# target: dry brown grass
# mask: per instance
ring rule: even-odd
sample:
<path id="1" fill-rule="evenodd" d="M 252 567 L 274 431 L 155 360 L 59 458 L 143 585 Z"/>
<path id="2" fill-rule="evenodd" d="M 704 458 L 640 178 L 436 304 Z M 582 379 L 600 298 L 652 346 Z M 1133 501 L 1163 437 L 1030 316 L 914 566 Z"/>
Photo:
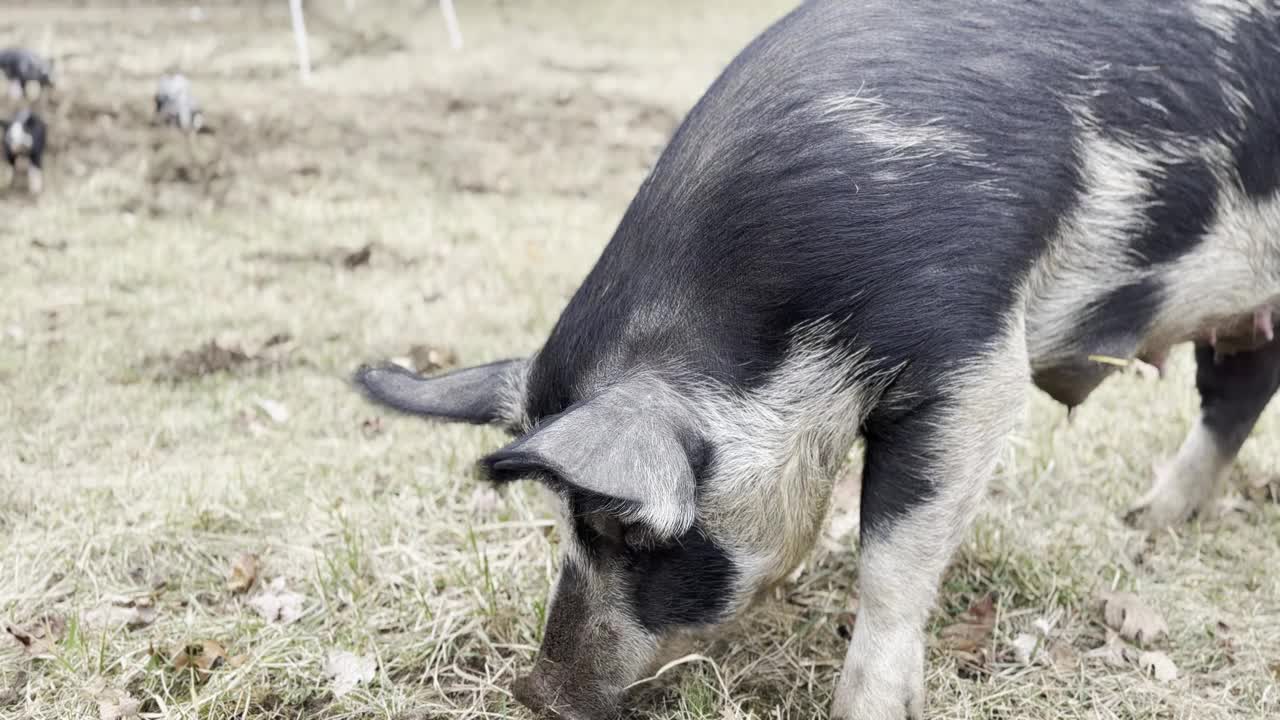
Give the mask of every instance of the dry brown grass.
<path id="1" fill-rule="evenodd" d="M 413 9 L 361 0 L 362 15 L 346 18 L 339 2 L 309 3 L 317 69 L 313 88 L 297 87 L 285 7 L 206 7 L 207 19 L 193 24 L 185 9 L 17 9 L 0 17 L 0 43 L 44 44 L 63 60 L 64 86 L 47 107 L 56 140 L 44 198 L 0 197 L 0 622 L 24 626 L 49 615 L 68 624 L 37 660 L 0 635 L 0 717 L 94 717 L 101 687 L 130 692 L 147 716 L 212 718 L 489 717 L 517 715 L 506 686 L 534 654 L 557 555 L 547 507 L 532 487 L 496 494 L 475 482 L 469 463 L 501 440 L 496 432 L 379 416 L 344 384 L 354 364 L 423 343 L 452 347 L 466 364 L 533 350 L 600 249 L 668 132 L 725 61 L 787 3 L 567 3 L 460 2 L 467 49 L 452 54 L 432 2 Z M 937 626 L 990 590 L 999 595 L 995 664 L 975 678 L 937 648 L 930 653 L 930 716 L 945 718 L 1257 718 L 1280 712 L 1280 506 L 1254 503 L 1225 520 L 1145 537 L 1122 526 L 1117 515 L 1146 485 L 1150 462 L 1174 449 L 1196 406 L 1186 354 L 1162 383 L 1114 379 L 1067 425 L 1063 412 L 1039 396 L 947 581 Z M 707 654 L 635 692 L 636 716 L 661 718 L 810 717 L 823 714 L 843 652 L 842 634 L 856 590 L 854 546 L 817 549 L 805 572 Z M 1107 588 L 1132 589 L 1167 616 L 1172 636 L 1162 645 L 1183 673 L 1170 685 L 1078 657 L 1058 667 L 1022 667 L 1008 659 L 1009 641 L 1038 617 L 1059 616 L 1060 637 L 1079 653 L 1103 642 L 1095 596 Z M 173 135 L 144 125 L 155 75 L 172 64 L 187 69 L 217 131 L 190 151 Z M 262 557 L 261 579 L 282 578 L 305 597 L 303 618 L 290 625 L 265 623 L 223 583 L 233 560 L 245 551 Z M 193 377 L 172 359 L 213 340 L 251 352 L 282 332 L 291 339 L 225 371 Z M 1239 480 L 1280 474 L 1280 414 L 1273 406 L 1237 464 Z M 321 669 L 336 648 L 376 657 L 375 680 L 336 700 Z M 203 680 L 160 659 L 178 645 L 217 640 L 235 659 Z M 119 596 L 154 598 L 154 623 L 105 631 L 84 620 Z M 369 264 L 347 269 L 343 255 L 372 243 Z M 291 416 L 276 424 L 260 408 L 261 399 L 284 404 Z"/>

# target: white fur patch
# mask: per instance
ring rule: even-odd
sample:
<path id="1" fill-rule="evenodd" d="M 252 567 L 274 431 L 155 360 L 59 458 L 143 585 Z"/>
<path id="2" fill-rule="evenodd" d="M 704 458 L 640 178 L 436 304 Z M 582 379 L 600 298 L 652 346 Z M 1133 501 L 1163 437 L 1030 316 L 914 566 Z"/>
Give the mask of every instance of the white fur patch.
<path id="1" fill-rule="evenodd" d="M 533 424 L 527 410 L 528 394 L 528 377 L 536 357 L 535 356 L 516 364 L 512 369 L 501 376 L 496 389 L 498 413 L 502 422 L 518 434 L 527 433 Z"/>
<path id="2" fill-rule="evenodd" d="M 1203 241 L 1191 252 L 1183 256 L 1168 270 L 1167 297 L 1152 331 L 1149 346 L 1166 346 L 1195 337 L 1208 328 L 1228 323 L 1231 319 L 1250 314 L 1256 307 L 1280 304 L 1280 192 L 1260 201 L 1247 197 L 1236 182 L 1220 182 L 1216 204 L 1218 211 Z"/>
<path id="3" fill-rule="evenodd" d="M 892 164 L 925 167 L 934 162 L 960 163 L 986 172 L 974 184 L 995 187 L 994 174 L 982 153 L 977 150 L 978 139 L 969 133 L 947 126 L 944 117 L 938 116 L 921 120 L 907 119 L 895 115 L 887 103 L 863 89 L 853 95 L 830 97 L 818 101 L 821 117 L 828 122 L 837 122 L 848 131 L 853 138 L 878 150 L 881 154 L 872 162 L 878 166 Z M 895 171 L 878 170 L 871 176 L 889 185 L 903 181 L 902 168 Z"/>
<path id="4" fill-rule="evenodd" d="M 1128 255 L 1129 239 L 1143 228 L 1151 187 L 1150 176 L 1158 166 L 1158 159 L 1150 152 L 1085 130 L 1077 138 L 1076 147 L 1083 190 L 1074 208 L 1062 219 L 1057 236 L 1051 239 L 1048 249 L 1030 273 L 1027 330 L 1030 360 L 1036 368 L 1071 358 L 1080 351 L 1072 343 L 1077 328 L 1085 317 L 1084 309 L 1111 289 L 1140 279 L 1148 270 Z"/>
<path id="5" fill-rule="evenodd" d="M 30 151 L 34 141 L 32 137 L 26 130 L 23 123 L 25 115 L 20 114 L 18 118 L 11 122 L 6 130 L 5 139 L 5 144 L 16 154 L 20 155 Z"/>
<path id="6" fill-rule="evenodd" d="M 1201 24 L 1212 30 L 1229 43 L 1234 42 L 1239 22 L 1254 13 L 1266 18 L 1272 18 L 1280 13 L 1280 6 L 1272 0 L 1193 0 L 1190 5 L 1191 12 Z"/>
<path id="7" fill-rule="evenodd" d="M 695 401 L 704 432 L 718 453 L 714 476 L 704 480 L 705 494 L 700 503 L 700 516 L 715 539 L 730 553 L 739 569 L 739 603 L 747 602 L 761 587 L 780 580 L 811 550 L 824 517 L 837 472 L 846 459 L 866 414 L 880 398 L 893 373 L 869 374 L 861 365 L 866 356 L 833 348 L 827 331 L 820 323 L 796 335 L 788 356 L 769 381 L 749 395 L 728 396 L 710 389 Z"/>

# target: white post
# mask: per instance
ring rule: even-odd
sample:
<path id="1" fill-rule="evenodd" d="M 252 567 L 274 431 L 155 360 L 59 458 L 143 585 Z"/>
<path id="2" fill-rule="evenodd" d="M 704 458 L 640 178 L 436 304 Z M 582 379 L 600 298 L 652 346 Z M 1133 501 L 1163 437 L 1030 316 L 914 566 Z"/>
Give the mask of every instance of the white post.
<path id="1" fill-rule="evenodd" d="M 453 3 L 453 0 L 439 0 L 439 5 L 445 21 L 450 38 L 451 46 L 456 50 L 461 49 L 463 44 L 463 40 Z"/>
<path id="2" fill-rule="evenodd" d="M 293 31 L 297 49 L 301 81 L 304 85 L 310 82 L 311 68 L 307 35 L 301 0 L 290 0 L 290 7 Z"/>

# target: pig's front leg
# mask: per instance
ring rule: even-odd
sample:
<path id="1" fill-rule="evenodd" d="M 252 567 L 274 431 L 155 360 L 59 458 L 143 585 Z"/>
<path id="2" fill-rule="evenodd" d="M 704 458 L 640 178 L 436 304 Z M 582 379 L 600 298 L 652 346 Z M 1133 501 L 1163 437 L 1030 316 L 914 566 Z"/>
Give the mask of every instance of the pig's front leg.
<path id="1" fill-rule="evenodd" d="M 852 638 L 835 693 L 832 715 L 840 720 L 898 720 L 923 717 L 924 695 L 925 624 L 934 602 L 943 571 L 966 532 L 1005 439 L 1017 421 L 1025 396 L 1028 375 L 1019 333 L 1007 358 L 986 357 L 956 376 L 941 378 L 939 395 L 905 416 L 868 427 L 861 510 L 860 608 Z"/>
<path id="2" fill-rule="evenodd" d="M 1201 414 L 1173 459 L 1157 467 L 1152 487 L 1125 516 L 1128 523 L 1149 529 L 1157 529 L 1180 523 L 1196 513 L 1208 514 L 1216 500 L 1237 454 L 1280 384 L 1280 340 L 1273 340 L 1253 350 L 1218 356 L 1209 344 L 1198 344 L 1196 348 L 1196 383 L 1201 399 Z"/>

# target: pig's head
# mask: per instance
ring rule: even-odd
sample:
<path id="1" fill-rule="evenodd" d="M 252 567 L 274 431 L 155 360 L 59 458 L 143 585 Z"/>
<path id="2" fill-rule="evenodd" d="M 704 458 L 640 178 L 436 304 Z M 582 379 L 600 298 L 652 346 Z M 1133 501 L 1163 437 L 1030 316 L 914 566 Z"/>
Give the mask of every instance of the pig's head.
<path id="1" fill-rule="evenodd" d="M 527 363 L 510 360 L 426 379 L 393 367 L 360 370 L 356 381 L 372 399 L 406 412 L 448 420 L 506 425 L 518 438 L 480 461 L 486 475 L 497 484 L 526 479 L 543 483 L 558 495 L 562 524 L 562 564 L 550 605 L 542 646 L 532 673 L 516 682 L 513 693 L 525 706 L 557 718 L 596 718 L 612 716 L 625 689 L 680 649 L 682 641 L 719 626 L 744 607 L 754 588 L 747 588 L 725 544 L 705 523 L 698 505 L 704 480 L 713 463 L 713 450 L 700 432 L 689 399 L 659 380 L 641 375 L 608 386 L 548 417 L 530 417 L 526 401 Z"/>

